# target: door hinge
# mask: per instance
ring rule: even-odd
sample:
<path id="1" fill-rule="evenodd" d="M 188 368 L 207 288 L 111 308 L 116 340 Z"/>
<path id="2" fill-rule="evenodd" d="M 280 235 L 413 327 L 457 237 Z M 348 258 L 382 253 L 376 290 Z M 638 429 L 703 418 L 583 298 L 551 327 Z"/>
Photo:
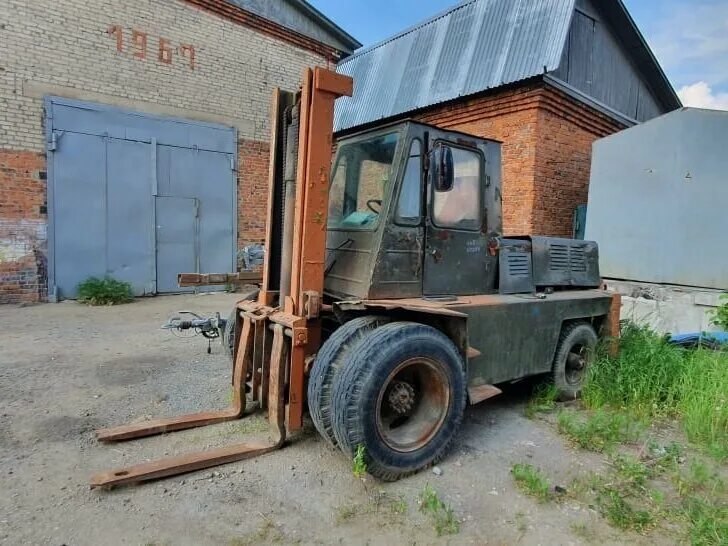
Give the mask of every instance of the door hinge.
<path id="1" fill-rule="evenodd" d="M 234 156 L 230 156 L 229 159 L 230 163 L 230 167 L 231 171 L 236 172 L 237 172 L 237 166 L 236 161 Z"/>
<path id="2" fill-rule="evenodd" d="M 51 139 L 48 145 L 48 151 L 54 152 L 57 150 L 58 142 L 58 136 L 56 132 L 54 130 L 51 135 Z"/>

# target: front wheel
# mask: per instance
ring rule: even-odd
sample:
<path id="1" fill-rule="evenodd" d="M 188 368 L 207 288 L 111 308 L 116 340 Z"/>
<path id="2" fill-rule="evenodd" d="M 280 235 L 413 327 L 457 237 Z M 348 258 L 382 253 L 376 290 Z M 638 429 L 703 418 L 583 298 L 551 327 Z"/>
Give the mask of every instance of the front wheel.
<path id="1" fill-rule="evenodd" d="M 383 480 L 392 481 L 413 473 L 439 460 L 446 454 L 461 423 L 466 403 L 466 378 L 462 359 L 453 343 L 443 334 L 434 328 L 416 323 L 397 322 L 382 326 L 373 331 L 363 340 L 348 366 L 341 370 L 334 384 L 332 407 L 333 429 L 338 444 L 345 454 L 352 457 L 360 445 L 364 447 L 368 473 Z"/>

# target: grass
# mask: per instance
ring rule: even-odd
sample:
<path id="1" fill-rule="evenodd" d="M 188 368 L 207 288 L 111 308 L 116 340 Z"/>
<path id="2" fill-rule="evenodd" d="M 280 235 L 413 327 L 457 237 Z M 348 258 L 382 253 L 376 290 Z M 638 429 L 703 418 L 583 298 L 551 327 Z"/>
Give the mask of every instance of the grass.
<path id="1" fill-rule="evenodd" d="M 353 464 L 352 471 L 355 477 L 360 479 L 366 476 L 367 471 L 367 467 L 365 458 L 366 456 L 365 449 L 363 445 L 358 445 L 356 451 L 355 455 L 353 459 Z"/>
<path id="2" fill-rule="evenodd" d="M 597 452 L 610 451 L 619 444 L 635 441 L 639 436 L 641 425 L 627 415 L 622 413 L 600 409 L 591 414 L 585 415 L 572 411 L 561 411 L 557 417 L 558 430 L 572 440 L 575 444 L 584 449 Z"/>
<path id="3" fill-rule="evenodd" d="M 622 491 L 611 488 L 605 488 L 597 498 L 597 504 L 602 514 L 609 522 L 612 526 L 622 529 L 628 529 L 642 532 L 647 530 L 654 526 L 655 517 L 650 511 L 636 508 L 626 499 L 628 498 Z"/>
<path id="4" fill-rule="evenodd" d="M 689 441 L 720 460 L 728 459 L 728 351 L 688 350 L 670 345 L 665 338 L 643 327 L 630 324 L 623 330 L 620 344 L 621 348 L 618 356 L 610 356 L 605 350 L 601 350 L 598 359 L 590 369 L 583 395 L 584 405 L 593 410 L 609 409 L 620 412 L 632 418 L 651 420 L 674 417 L 680 421 Z"/>
<path id="5" fill-rule="evenodd" d="M 530 420 L 540 413 L 547 413 L 553 411 L 556 407 L 557 398 L 558 392 L 555 386 L 547 383 L 539 386 L 527 405 L 525 410 L 525 414 Z"/>
<path id="6" fill-rule="evenodd" d="M 688 350 L 670 345 L 665 338 L 644 327 L 629 324 L 623 328 L 618 355 L 609 355 L 606 344 L 598 350 L 594 364 L 590 366 L 582 397 L 584 410 L 560 410 L 556 416 L 557 429 L 580 448 L 607 454 L 610 465 L 605 472 L 574 481 L 568 488 L 568 497 L 594 508 L 614 527 L 641 533 L 666 525 L 663 530 L 678 540 L 698 546 L 728 546 L 728 496 L 722 475 L 714 466 L 724 464 L 728 458 L 728 351 Z M 543 499 L 549 492 L 548 479 L 529 465 L 517 465 L 512 472 L 520 488 L 530 495 Z M 643 438 L 648 431 L 647 424 L 678 423 L 687 439 L 690 451 L 675 443 L 664 445 Z M 556 406 L 554 393 L 545 388 L 537 392 L 525 411 L 528 416 L 552 411 Z"/>
<path id="7" fill-rule="evenodd" d="M 85 304 L 97 306 L 104 305 L 116 305 L 133 301 L 133 296 L 132 287 L 130 283 L 120 281 L 107 276 L 103 280 L 95 277 L 90 277 L 78 284 L 77 288 L 78 294 L 78 301 Z"/>
<path id="8" fill-rule="evenodd" d="M 591 543 L 597 541 L 599 537 L 595 530 L 586 523 L 584 522 L 576 522 L 571 524 L 571 529 L 574 534 L 585 542 Z"/>
<path id="9" fill-rule="evenodd" d="M 684 542 L 699 546 L 725 546 L 728 542 L 728 499 L 725 486 L 718 472 L 699 460 L 686 461 L 681 447 L 676 444 L 661 446 L 653 443 L 648 449 L 640 450 L 640 458 L 618 452 L 611 456 L 609 470 L 602 475 L 592 474 L 574 481 L 568 488 L 570 498 L 591 507 L 596 507 L 600 514 L 615 528 L 645 533 L 665 523 L 669 524 L 669 533 L 684 533 Z"/>
<path id="10" fill-rule="evenodd" d="M 720 305 L 711 311 L 710 315 L 712 324 L 720 328 L 725 331 L 728 331 L 728 293 L 726 293 L 721 295 L 720 300 Z"/>
<path id="11" fill-rule="evenodd" d="M 516 483 L 522 491 L 542 502 L 546 502 L 552 498 L 552 493 L 549 481 L 543 476 L 541 472 L 529 464 L 517 464 L 512 467 L 511 472 Z"/>
<path id="12" fill-rule="evenodd" d="M 690 526 L 689 537 L 692 546 L 725 546 L 728 542 L 728 504 L 724 503 L 720 504 L 698 497 L 690 497 L 684 501 L 682 508 L 682 514 Z"/>
<path id="13" fill-rule="evenodd" d="M 250 546 L 262 543 L 280 543 L 284 541 L 285 537 L 273 520 L 269 516 L 264 516 L 261 524 L 258 530 L 242 537 L 233 538 L 228 542 L 229 546 Z"/>
<path id="14" fill-rule="evenodd" d="M 435 490 L 427 483 L 419 496 L 420 504 L 420 510 L 426 514 L 431 518 L 435 530 L 438 536 L 458 534 L 460 530 L 460 523 L 454 513 L 453 509 L 442 501 Z"/>
<path id="15" fill-rule="evenodd" d="M 367 502 L 363 504 L 350 504 L 342 505 L 337 511 L 335 518 L 337 524 L 341 524 L 358 516 L 365 515 L 370 516 L 374 515 L 378 517 L 378 522 L 381 523 L 383 517 L 385 522 L 395 523 L 400 521 L 406 516 L 408 509 L 408 504 L 403 496 L 392 496 L 384 491 L 379 491 L 369 497 Z"/>

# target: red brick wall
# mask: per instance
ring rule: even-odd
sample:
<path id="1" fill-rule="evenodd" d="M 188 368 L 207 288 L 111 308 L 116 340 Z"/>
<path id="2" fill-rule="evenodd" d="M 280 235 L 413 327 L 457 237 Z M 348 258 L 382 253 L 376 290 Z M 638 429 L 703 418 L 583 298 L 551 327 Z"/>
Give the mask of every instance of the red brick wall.
<path id="1" fill-rule="evenodd" d="M 240 249 L 249 244 L 264 243 L 267 211 L 269 156 L 269 143 L 251 140 L 239 140 L 238 196 L 238 248 Z"/>
<path id="2" fill-rule="evenodd" d="M 545 89 L 541 96 L 540 107 L 538 111 L 534 189 L 533 225 L 535 232 L 547 235 L 570 237 L 572 233 L 572 220 L 576 205 L 587 203 L 590 174 L 592 144 L 596 140 L 622 130 L 624 126 L 552 89 Z"/>
<path id="3" fill-rule="evenodd" d="M 620 130 L 622 127 L 600 113 L 541 83 L 535 83 L 477 98 L 434 108 L 417 116 L 419 120 L 445 128 L 454 129 L 503 142 L 502 153 L 503 211 L 505 235 L 536 234 L 560 236 L 570 236 L 574 207 L 587 201 L 592 141 Z"/>
<path id="4" fill-rule="evenodd" d="M 47 216 L 45 212 L 46 196 L 46 188 L 45 155 L 37 153 L 0 150 L 0 303 L 18 303 L 43 301 L 46 297 L 46 236 Z"/>

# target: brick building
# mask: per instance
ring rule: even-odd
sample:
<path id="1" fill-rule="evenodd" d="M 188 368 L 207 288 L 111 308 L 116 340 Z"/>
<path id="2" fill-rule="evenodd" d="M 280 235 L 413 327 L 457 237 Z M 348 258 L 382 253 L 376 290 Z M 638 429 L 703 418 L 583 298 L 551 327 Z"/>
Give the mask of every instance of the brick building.
<path id="1" fill-rule="evenodd" d="M 137 293 L 164 292 L 174 268 L 196 267 L 201 271 L 234 267 L 235 248 L 263 240 L 265 186 L 267 182 L 269 105 L 272 88 L 297 89 L 303 68 L 315 65 L 332 66 L 361 45 L 303 0 L 136 0 L 83 2 L 79 0 L 6 0 L 0 3 L 0 302 L 40 301 L 73 295 L 75 283 L 86 276 L 109 274 L 132 282 Z M 169 227 L 161 218 L 179 223 Z"/>
<path id="2" fill-rule="evenodd" d="M 382 42 L 361 50 L 339 63 L 338 71 L 354 77 L 354 97 L 339 99 L 336 108 L 336 131 L 341 135 L 388 120 L 411 118 L 503 142 L 503 205 L 505 234 L 538 234 L 571 237 L 574 208 L 587 202 L 592 143 L 597 139 L 680 107 L 680 101 L 621 1 L 617 0 L 470 0 Z"/>

